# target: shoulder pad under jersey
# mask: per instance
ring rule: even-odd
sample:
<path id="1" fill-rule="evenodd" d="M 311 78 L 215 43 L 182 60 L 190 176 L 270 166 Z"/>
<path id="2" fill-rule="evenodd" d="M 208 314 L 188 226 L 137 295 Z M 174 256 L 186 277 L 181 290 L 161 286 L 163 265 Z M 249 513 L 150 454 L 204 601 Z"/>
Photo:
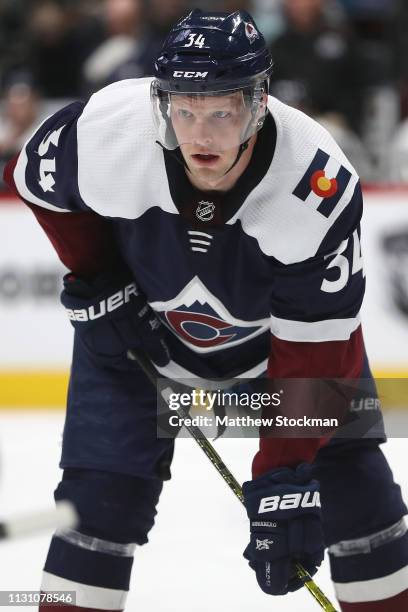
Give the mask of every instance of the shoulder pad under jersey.
<path id="1" fill-rule="evenodd" d="M 139 217 L 152 206 L 159 206 L 175 215 L 177 211 L 171 199 L 164 164 L 162 150 L 156 142 L 156 135 L 150 105 L 150 79 L 130 79 L 114 83 L 102 89 L 92 96 L 87 104 L 74 103 L 49 118 L 37 129 L 20 154 L 14 174 L 16 185 L 20 195 L 28 201 L 52 210 L 69 211 L 90 209 L 103 216 L 133 219 Z"/>
<path id="2" fill-rule="evenodd" d="M 303 113 L 270 97 L 268 107 L 276 123 L 277 138 L 274 156 L 268 171 L 263 179 L 250 195 L 244 205 L 228 223 L 240 221 L 244 232 L 255 238 L 264 253 L 286 264 L 299 262 L 314 256 L 321 250 L 334 248 L 357 227 L 362 211 L 362 201 L 358 175 L 340 148 L 325 128 Z"/>

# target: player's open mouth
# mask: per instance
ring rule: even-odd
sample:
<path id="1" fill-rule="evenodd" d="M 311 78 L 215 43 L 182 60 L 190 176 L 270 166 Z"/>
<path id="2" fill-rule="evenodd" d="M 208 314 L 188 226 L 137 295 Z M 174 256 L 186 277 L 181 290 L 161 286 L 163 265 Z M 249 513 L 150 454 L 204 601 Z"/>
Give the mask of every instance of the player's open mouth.
<path id="1" fill-rule="evenodd" d="M 218 160 L 220 156 L 213 154 L 193 154 L 192 156 L 194 160 L 202 164 L 211 164 Z"/>

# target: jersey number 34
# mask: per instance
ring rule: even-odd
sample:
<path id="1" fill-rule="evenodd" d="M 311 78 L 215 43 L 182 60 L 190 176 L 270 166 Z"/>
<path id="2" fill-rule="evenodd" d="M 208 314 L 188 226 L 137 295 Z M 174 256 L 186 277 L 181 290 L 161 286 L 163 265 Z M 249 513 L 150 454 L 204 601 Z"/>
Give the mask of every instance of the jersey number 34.
<path id="1" fill-rule="evenodd" d="M 362 270 L 364 276 L 363 265 L 363 259 L 361 253 L 360 241 L 357 230 L 355 230 L 352 236 L 353 243 L 352 254 L 352 260 L 351 267 L 349 260 L 346 255 L 343 254 L 348 247 L 350 238 L 344 240 L 335 251 L 325 256 L 325 259 L 335 256 L 330 262 L 326 269 L 339 268 L 339 277 L 335 280 L 329 280 L 325 278 L 320 286 L 321 290 L 327 293 L 335 293 L 342 290 L 347 285 L 350 275 L 350 266 L 351 268 L 351 276 Z"/>

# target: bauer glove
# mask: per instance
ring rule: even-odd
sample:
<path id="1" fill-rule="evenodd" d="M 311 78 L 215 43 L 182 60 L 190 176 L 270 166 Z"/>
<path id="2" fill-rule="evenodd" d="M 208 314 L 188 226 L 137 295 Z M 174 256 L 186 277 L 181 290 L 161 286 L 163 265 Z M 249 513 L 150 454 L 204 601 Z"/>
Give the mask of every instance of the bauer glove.
<path id="1" fill-rule="evenodd" d="M 99 276 L 91 281 L 88 281 L 70 274 L 64 276 L 64 289 L 61 295 L 61 301 L 73 326 L 79 334 L 87 350 L 108 364 L 112 358 L 125 356 L 129 349 L 143 349 L 155 364 L 162 367 L 169 363 L 169 353 L 164 337 L 163 326 L 132 278 L 127 274 L 115 274 L 111 273 Z"/>
<path id="2" fill-rule="evenodd" d="M 258 478 L 243 484 L 244 501 L 250 521 L 251 540 L 243 554 L 256 574 L 258 584 L 265 593 L 273 595 L 282 595 L 300 588 L 304 583 L 297 577 L 293 562 L 298 560 L 312 576 L 323 560 L 324 550 L 319 489 L 318 481 L 310 479 L 310 466 L 303 464 L 294 469 L 287 468 L 277 468 Z"/>

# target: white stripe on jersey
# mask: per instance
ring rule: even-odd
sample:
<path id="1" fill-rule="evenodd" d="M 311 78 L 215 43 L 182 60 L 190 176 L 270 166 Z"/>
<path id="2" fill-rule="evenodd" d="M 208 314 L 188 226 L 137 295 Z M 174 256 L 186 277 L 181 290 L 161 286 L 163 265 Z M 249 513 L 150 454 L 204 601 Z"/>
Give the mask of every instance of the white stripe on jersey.
<path id="1" fill-rule="evenodd" d="M 360 324 L 360 317 L 324 320 L 315 322 L 307 322 L 288 320 L 276 317 L 271 314 L 271 333 L 275 336 L 283 340 L 298 342 L 310 342 L 339 341 L 348 340 L 353 332 L 357 329 Z"/>
<path id="2" fill-rule="evenodd" d="M 361 602 L 378 601 L 396 596 L 408 588 L 408 566 L 405 567 L 389 575 L 380 578 L 362 581 L 358 581 L 349 583 L 334 583 L 337 599 L 343 602 L 356 603 Z"/>
<path id="3" fill-rule="evenodd" d="M 128 592 L 120 590 L 99 587 L 88 585 L 65 579 L 47 572 L 43 572 L 43 577 L 41 587 L 41 591 L 45 592 L 49 591 L 53 592 L 58 591 L 74 591 L 76 594 L 75 606 L 86 608 L 93 608 L 99 610 L 124 610 Z"/>
<path id="4" fill-rule="evenodd" d="M 171 360 L 166 366 L 162 367 L 156 366 L 156 368 L 161 375 L 171 379 L 182 379 L 184 384 L 193 387 L 191 388 L 202 387 L 207 389 L 211 389 L 211 382 L 207 379 L 202 379 L 196 374 L 186 369 L 182 366 Z M 237 375 L 234 375 L 234 378 L 257 378 L 266 372 L 268 360 L 266 359 L 252 368 Z M 214 384 L 215 389 L 229 388 L 231 384 L 231 380 L 224 383 L 218 379 Z M 191 378 L 191 384 L 187 381 Z"/>

